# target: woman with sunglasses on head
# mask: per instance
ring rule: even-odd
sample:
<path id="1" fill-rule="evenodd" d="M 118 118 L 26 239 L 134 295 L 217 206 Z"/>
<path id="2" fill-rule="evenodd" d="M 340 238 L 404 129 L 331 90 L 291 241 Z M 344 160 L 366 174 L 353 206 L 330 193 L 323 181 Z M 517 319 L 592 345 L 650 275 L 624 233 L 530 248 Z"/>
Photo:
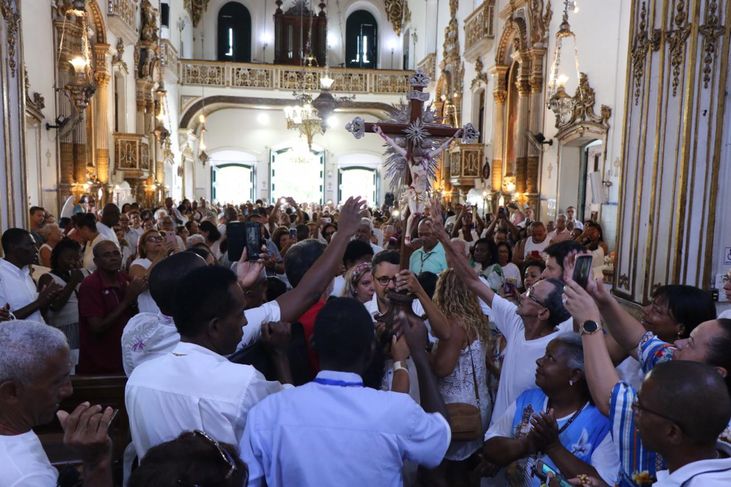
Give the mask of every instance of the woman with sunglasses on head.
<path id="1" fill-rule="evenodd" d="M 129 480 L 129 487 L 240 487 L 247 485 L 248 475 L 247 465 L 240 459 L 235 446 L 224 443 L 220 443 L 203 431 L 185 432 L 175 439 L 156 446 L 149 450 Z"/>
<path id="2" fill-rule="evenodd" d="M 342 297 L 352 297 L 364 304 L 372 301 L 375 292 L 374 283 L 370 262 L 362 262 L 348 269 L 345 275 L 345 286 Z"/>

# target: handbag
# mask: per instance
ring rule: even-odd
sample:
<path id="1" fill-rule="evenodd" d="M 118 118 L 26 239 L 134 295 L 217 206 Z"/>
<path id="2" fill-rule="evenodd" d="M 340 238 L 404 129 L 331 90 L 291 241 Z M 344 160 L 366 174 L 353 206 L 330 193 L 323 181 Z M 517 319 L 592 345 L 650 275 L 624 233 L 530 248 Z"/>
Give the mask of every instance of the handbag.
<path id="1" fill-rule="evenodd" d="M 483 433 L 481 415 L 479 394 L 475 368 L 472 356 L 471 345 L 469 350 L 473 376 L 473 385 L 477 406 L 467 403 L 452 403 L 446 404 L 451 432 L 452 440 L 459 441 L 470 441 L 482 439 Z"/>

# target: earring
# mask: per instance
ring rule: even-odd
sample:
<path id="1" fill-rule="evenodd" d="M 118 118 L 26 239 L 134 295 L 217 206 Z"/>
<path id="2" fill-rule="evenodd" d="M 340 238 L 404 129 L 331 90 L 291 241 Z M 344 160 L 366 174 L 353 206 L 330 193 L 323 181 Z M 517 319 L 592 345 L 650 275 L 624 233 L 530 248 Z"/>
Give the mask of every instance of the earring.
<path id="1" fill-rule="evenodd" d="M 573 380 L 569 380 L 569 385 L 571 386 L 575 385 L 574 384 Z"/>

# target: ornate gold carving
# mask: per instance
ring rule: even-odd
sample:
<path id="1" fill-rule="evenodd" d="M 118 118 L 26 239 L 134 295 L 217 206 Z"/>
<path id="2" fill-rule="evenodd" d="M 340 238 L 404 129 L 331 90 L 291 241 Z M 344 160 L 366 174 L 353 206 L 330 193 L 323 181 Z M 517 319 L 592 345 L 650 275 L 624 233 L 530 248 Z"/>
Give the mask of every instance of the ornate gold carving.
<path id="1" fill-rule="evenodd" d="M 494 24 L 495 0 L 486 0 L 464 20 L 465 40 L 465 52 L 478 48 L 478 44 L 485 40 L 494 38 Z"/>
<path id="2" fill-rule="evenodd" d="M 108 0 L 108 9 L 107 11 L 109 16 L 115 16 L 122 20 L 127 27 L 133 31 L 136 31 L 136 3 L 132 0 Z"/>
<path id="3" fill-rule="evenodd" d="M 640 8 L 639 25 L 633 43 L 631 54 L 634 85 L 634 93 L 635 105 L 639 104 L 639 99 L 642 89 L 642 81 L 644 77 L 644 68 L 647 55 L 650 50 L 655 51 L 659 49 L 663 35 L 659 29 L 654 30 L 651 35 L 648 30 L 648 24 L 646 2 L 643 1 Z"/>
<path id="4" fill-rule="evenodd" d="M 608 129 L 608 120 L 611 115 L 611 108 L 605 105 L 601 106 L 600 115 L 595 114 L 594 110 L 596 99 L 594 89 L 589 85 L 588 76 L 584 73 L 580 73 L 580 82 L 575 94 L 573 97 L 569 97 L 561 86 L 550 102 L 550 107 L 556 116 L 556 127 L 561 131 L 574 124 L 591 123 L 600 125 Z"/>
<path id="5" fill-rule="evenodd" d="M 148 176 L 150 165 L 150 156 L 149 143 L 147 137 L 139 134 L 121 133 L 114 133 L 115 167 L 115 173 L 120 170 L 126 178 L 144 178 Z"/>
<path id="6" fill-rule="evenodd" d="M 488 82 L 488 76 L 486 72 L 483 72 L 484 66 L 480 57 L 478 57 L 475 63 L 475 68 L 476 74 L 475 78 L 471 81 L 471 90 L 474 90 L 481 85 L 486 86 Z"/>
<path id="7" fill-rule="evenodd" d="M 520 17 L 516 17 L 506 21 L 505 27 L 499 41 L 496 53 L 496 65 L 508 65 L 512 62 L 508 55 L 511 49 L 514 51 L 526 51 L 528 47 L 528 39 L 526 21 Z"/>
<path id="8" fill-rule="evenodd" d="M 545 11 L 543 7 L 543 0 L 531 0 L 529 9 L 531 20 L 531 41 L 533 45 L 542 45 L 547 41 L 550 23 L 552 16 L 552 12 L 550 0 L 546 2 Z"/>
<path id="9" fill-rule="evenodd" d="M 428 76 L 433 80 L 436 76 L 436 53 L 433 52 L 426 55 L 426 57 L 417 63 L 417 70 L 421 70 Z"/>
<path id="10" fill-rule="evenodd" d="M 410 12 L 407 0 L 385 0 L 385 8 L 387 15 L 387 17 L 393 29 L 397 36 L 401 36 L 401 30 L 403 26 L 408 20 L 406 20 L 406 14 L 408 11 L 408 18 L 410 21 Z"/>
<path id="11" fill-rule="evenodd" d="M 725 33 L 725 29 L 721 20 L 717 12 L 718 6 L 717 0 L 711 0 L 706 6 L 704 23 L 698 30 L 703 36 L 703 45 L 702 49 L 704 54 L 703 63 L 703 81 L 704 89 L 708 88 L 711 79 L 711 75 L 717 51 L 719 38 Z"/>
<path id="12" fill-rule="evenodd" d="M 671 30 L 666 33 L 668 46 L 670 51 L 670 63 L 672 70 L 672 95 L 676 97 L 681 70 L 685 57 L 685 49 L 687 40 L 690 34 L 691 25 L 688 22 L 688 17 L 684 0 L 678 0 L 672 21 L 676 28 Z"/>
<path id="13" fill-rule="evenodd" d="M 184 7 L 188 12 L 191 18 L 193 25 L 193 27 L 197 27 L 201 19 L 207 8 L 209 0 L 185 0 Z M 281 6 L 281 2 L 279 5 Z"/>
<path id="14" fill-rule="evenodd" d="M 15 77 L 17 69 L 17 62 L 16 57 L 18 32 L 20 23 L 20 15 L 18 12 L 18 7 L 15 0 L 3 0 L 0 4 L 0 12 L 4 18 L 6 23 L 7 29 L 8 55 L 8 65 L 10 69 L 11 76 Z"/>
<path id="15" fill-rule="evenodd" d="M 617 283 L 620 288 L 628 289 L 629 285 L 629 276 L 626 274 L 621 274 L 618 279 Z"/>
<path id="16" fill-rule="evenodd" d="M 461 56 L 458 32 L 458 23 L 457 18 L 458 0 L 449 0 L 450 14 L 450 20 L 445 30 L 442 60 L 440 64 L 440 82 L 437 86 L 436 102 L 437 114 L 443 118 L 442 123 L 458 125 L 461 118 L 461 95 L 463 91 L 464 75 L 464 68 Z"/>

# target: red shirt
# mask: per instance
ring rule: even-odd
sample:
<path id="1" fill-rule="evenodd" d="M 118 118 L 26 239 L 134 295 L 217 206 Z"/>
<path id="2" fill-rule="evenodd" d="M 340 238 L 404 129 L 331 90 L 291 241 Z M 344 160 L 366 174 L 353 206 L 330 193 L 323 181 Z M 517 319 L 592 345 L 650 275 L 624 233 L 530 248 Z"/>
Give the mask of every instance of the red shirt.
<path id="1" fill-rule="evenodd" d="M 116 277 L 117 281 L 111 285 L 103 282 L 101 275 L 97 269 L 80 284 L 78 295 L 79 309 L 79 362 L 76 372 L 81 375 L 106 374 L 114 375 L 123 373 L 121 347 L 121 338 L 124 327 L 128 320 L 135 314 L 131 308 L 126 309 L 115 322 L 102 333 L 94 333 L 89 324 L 89 319 L 93 317 L 102 318 L 114 311 L 123 300 L 130 279 L 125 272 L 119 272 Z"/>
<path id="2" fill-rule="evenodd" d="M 325 306 L 326 302 L 322 300 L 320 300 L 312 305 L 297 321 L 302 325 L 307 348 L 309 362 L 313 377 L 319 372 L 319 358 L 313 348 L 311 343 L 314 332 L 315 320 L 321 309 Z"/>

